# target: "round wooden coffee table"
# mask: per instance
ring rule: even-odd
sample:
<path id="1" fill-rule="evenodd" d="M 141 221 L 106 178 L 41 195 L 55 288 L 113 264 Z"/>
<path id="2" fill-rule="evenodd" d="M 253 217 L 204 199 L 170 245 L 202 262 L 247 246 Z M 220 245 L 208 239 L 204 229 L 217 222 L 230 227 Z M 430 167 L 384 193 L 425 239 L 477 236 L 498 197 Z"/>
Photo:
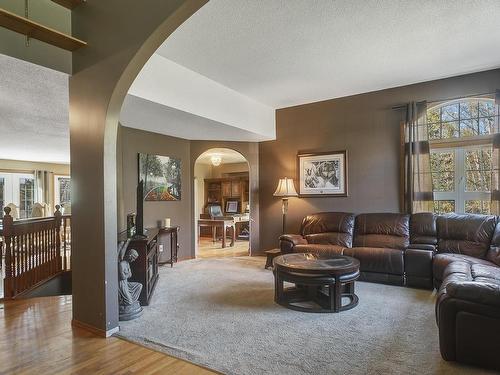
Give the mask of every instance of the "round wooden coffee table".
<path id="1" fill-rule="evenodd" d="M 294 253 L 279 256 L 274 259 L 275 295 L 275 302 L 285 307 L 295 310 L 307 312 L 337 312 L 347 310 L 356 306 L 359 300 L 355 292 L 354 282 L 359 278 L 359 260 L 348 256 L 338 255 L 326 257 L 308 253 Z M 295 287 L 284 288 L 284 282 L 294 283 Z M 349 297 L 349 303 L 342 305 L 342 297 Z"/>

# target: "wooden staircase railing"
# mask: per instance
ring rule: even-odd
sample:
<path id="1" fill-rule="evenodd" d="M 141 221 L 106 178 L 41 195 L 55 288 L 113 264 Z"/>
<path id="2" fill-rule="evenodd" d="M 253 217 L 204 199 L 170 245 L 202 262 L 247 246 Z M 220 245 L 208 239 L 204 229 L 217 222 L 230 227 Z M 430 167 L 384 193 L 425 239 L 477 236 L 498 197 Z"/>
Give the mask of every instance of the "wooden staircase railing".
<path id="1" fill-rule="evenodd" d="M 4 212 L 2 234 L 4 239 L 5 253 L 4 298 L 12 298 L 31 289 L 65 270 L 69 270 L 70 264 L 70 249 L 68 249 L 67 227 L 71 216 L 61 214 L 60 207 L 56 205 L 56 211 L 53 217 L 38 218 L 14 221 L 10 213 L 10 207 L 4 208 Z"/>

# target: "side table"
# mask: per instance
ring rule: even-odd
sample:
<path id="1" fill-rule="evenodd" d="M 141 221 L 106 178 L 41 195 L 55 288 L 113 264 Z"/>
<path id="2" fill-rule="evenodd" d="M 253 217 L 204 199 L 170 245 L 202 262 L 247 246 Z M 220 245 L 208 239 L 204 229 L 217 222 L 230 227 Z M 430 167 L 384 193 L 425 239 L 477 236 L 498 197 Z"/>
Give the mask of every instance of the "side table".
<path id="1" fill-rule="evenodd" d="M 266 260 L 265 269 L 267 269 L 273 266 L 273 259 L 278 256 L 281 255 L 281 250 L 278 248 L 274 248 L 276 249 L 273 249 L 265 251 L 267 257 Z"/>

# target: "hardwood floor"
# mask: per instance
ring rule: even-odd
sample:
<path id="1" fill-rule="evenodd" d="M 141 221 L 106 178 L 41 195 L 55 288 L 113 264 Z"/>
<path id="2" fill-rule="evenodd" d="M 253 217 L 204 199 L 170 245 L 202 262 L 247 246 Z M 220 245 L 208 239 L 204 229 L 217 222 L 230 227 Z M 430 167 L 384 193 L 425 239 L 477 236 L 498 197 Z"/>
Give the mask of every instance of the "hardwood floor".
<path id="1" fill-rule="evenodd" d="M 71 327 L 71 296 L 61 296 L 0 302 L 0 374 L 158 374 L 215 374 L 213 372 L 184 361 L 163 354 L 118 338 L 100 338 L 84 330 Z"/>
<path id="2" fill-rule="evenodd" d="M 198 249 L 197 258 L 209 258 L 228 257 L 245 256 L 249 255 L 249 241 L 236 240 L 233 247 L 228 246 L 225 248 L 221 248 L 221 241 L 213 242 L 211 238 L 207 238 L 201 237 L 198 243 Z"/>

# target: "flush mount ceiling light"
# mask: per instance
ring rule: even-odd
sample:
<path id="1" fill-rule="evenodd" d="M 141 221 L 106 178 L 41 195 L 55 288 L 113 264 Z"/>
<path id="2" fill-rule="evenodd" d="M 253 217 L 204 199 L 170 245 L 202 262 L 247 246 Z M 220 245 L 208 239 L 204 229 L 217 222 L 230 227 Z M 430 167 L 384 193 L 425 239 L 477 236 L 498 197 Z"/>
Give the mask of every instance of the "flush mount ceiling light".
<path id="1" fill-rule="evenodd" d="M 221 156 L 217 154 L 215 154 L 211 156 L 211 159 L 210 159 L 213 166 L 219 166 L 221 164 L 222 160 Z"/>

